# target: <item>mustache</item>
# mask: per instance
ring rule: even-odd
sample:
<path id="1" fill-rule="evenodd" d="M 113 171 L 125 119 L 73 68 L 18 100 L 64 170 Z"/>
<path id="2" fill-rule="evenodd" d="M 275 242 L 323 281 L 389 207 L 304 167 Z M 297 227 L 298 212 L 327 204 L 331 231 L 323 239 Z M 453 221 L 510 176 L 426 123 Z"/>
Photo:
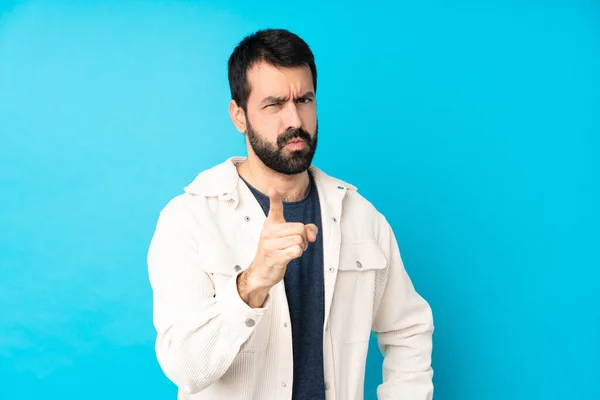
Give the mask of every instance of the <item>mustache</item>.
<path id="1" fill-rule="evenodd" d="M 295 129 L 288 129 L 278 137 L 277 141 L 277 145 L 280 150 L 290 141 L 294 139 L 300 138 L 306 142 L 308 146 L 312 148 L 313 144 L 313 141 L 309 133 L 301 128 Z"/>

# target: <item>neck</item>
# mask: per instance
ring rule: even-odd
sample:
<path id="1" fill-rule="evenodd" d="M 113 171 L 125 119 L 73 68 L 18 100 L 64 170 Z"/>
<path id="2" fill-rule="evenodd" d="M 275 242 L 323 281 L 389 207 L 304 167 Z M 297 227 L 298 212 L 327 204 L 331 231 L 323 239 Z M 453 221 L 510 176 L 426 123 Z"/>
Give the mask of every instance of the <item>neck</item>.
<path id="1" fill-rule="evenodd" d="M 309 190 L 309 177 L 307 171 L 293 175 L 288 175 L 279 173 L 269 168 L 256 157 L 249 157 L 237 166 L 238 174 L 255 188 L 264 194 L 268 194 L 269 187 L 275 189 L 282 197 L 282 201 L 291 202 L 302 200 L 307 194 Z"/>

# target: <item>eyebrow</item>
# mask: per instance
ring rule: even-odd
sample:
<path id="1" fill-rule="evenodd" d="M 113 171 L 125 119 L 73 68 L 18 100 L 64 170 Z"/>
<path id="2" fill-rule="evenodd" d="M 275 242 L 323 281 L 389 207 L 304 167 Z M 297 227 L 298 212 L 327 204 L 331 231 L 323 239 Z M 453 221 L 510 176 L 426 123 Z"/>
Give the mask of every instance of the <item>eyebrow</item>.
<path id="1" fill-rule="evenodd" d="M 281 103 L 286 101 L 290 98 L 288 97 L 269 96 L 265 98 L 261 101 L 260 105 L 264 105 L 274 103 Z M 309 98 L 314 99 L 315 95 L 312 91 L 307 91 L 309 92 L 306 92 L 302 95 L 297 97 L 298 99 L 303 98 Z"/>

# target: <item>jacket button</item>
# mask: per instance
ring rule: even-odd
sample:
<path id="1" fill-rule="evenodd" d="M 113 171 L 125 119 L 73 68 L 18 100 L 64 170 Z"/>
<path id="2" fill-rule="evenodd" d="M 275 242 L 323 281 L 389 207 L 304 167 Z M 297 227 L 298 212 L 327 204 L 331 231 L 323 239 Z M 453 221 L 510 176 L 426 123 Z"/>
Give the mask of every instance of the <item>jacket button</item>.
<path id="1" fill-rule="evenodd" d="M 235 265 L 234 269 L 238 272 L 242 269 L 240 265 Z"/>
<path id="2" fill-rule="evenodd" d="M 362 265 L 360 261 L 356 261 L 356 265 L 358 268 L 362 268 Z"/>
<path id="3" fill-rule="evenodd" d="M 244 219 L 246 222 L 250 221 L 250 217 L 249 216 L 245 216 Z"/>
<path id="4" fill-rule="evenodd" d="M 245 323 L 247 327 L 253 327 L 255 325 L 255 321 L 252 319 L 247 319 Z"/>

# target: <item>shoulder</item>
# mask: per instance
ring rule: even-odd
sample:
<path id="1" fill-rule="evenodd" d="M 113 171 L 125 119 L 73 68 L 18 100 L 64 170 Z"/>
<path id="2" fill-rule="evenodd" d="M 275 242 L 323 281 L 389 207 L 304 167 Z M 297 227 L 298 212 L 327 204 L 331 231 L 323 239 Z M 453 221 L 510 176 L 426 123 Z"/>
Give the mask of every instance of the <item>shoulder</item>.
<path id="1" fill-rule="evenodd" d="M 183 187 L 183 191 L 170 199 L 161 211 L 161 214 L 167 214 L 171 215 L 196 213 L 201 210 L 207 207 L 209 199 L 221 196 L 226 193 L 231 193 L 237 184 L 237 173 L 233 163 L 238 157 L 232 157 L 222 162 L 209 167 L 200 171 L 188 184 Z"/>
<path id="2" fill-rule="evenodd" d="M 380 214 L 379 210 L 375 207 L 373 203 L 357 190 L 348 190 L 345 197 L 344 206 L 346 208 L 351 208 L 354 212 L 358 212 L 362 213 L 367 217 L 371 218 L 377 216 L 377 218 Z"/>
<path id="3" fill-rule="evenodd" d="M 359 224 L 363 226 L 366 225 L 377 228 L 382 224 L 386 224 L 385 219 L 379 210 L 375 207 L 373 203 L 362 194 L 357 186 L 349 182 L 327 174 L 323 171 L 315 167 L 311 167 L 314 174 L 323 184 L 323 186 L 334 188 L 343 193 L 344 197 L 342 207 L 342 218 L 347 221 L 349 220 L 353 223 Z"/>
<path id="4" fill-rule="evenodd" d="M 378 211 L 370 201 L 361 194 L 357 186 L 349 182 L 328 174 L 322 170 L 316 167 L 311 167 L 311 171 L 317 180 L 321 182 L 322 186 L 336 190 L 344 194 L 344 208 L 351 207 L 353 210 L 365 212 L 371 215 L 378 213 Z"/>
<path id="5" fill-rule="evenodd" d="M 373 231 L 375 233 L 387 228 L 388 223 L 384 215 L 378 210 L 374 204 L 357 190 L 349 190 L 346 195 L 343 206 L 343 215 L 346 220 L 350 220 L 354 224 L 370 227 Z"/>
<path id="6" fill-rule="evenodd" d="M 206 198 L 202 196 L 198 196 L 187 193 L 182 193 L 171 198 L 159 211 L 156 227 L 156 231 L 166 233 L 167 231 L 171 235 L 176 236 L 185 234 L 191 237 L 195 235 L 199 227 L 203 226 L 206 222 L 208 213 Z"/>

